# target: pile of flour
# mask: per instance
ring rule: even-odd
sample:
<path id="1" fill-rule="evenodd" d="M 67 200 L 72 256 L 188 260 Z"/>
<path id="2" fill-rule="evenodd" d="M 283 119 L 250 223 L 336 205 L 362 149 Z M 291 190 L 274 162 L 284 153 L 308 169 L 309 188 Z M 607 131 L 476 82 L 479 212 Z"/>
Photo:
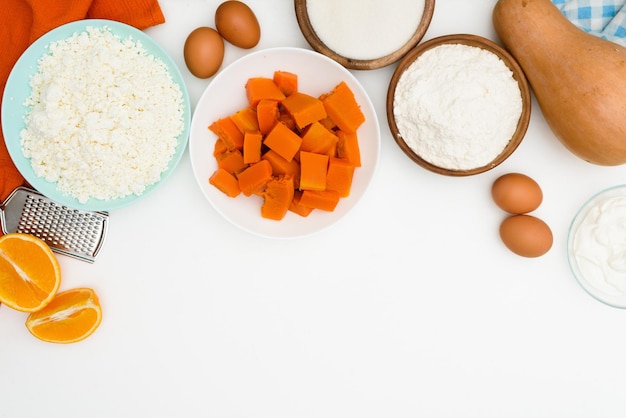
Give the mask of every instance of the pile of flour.
<path id="1" fill-rule="evenodd" d="M 481 48 L 460 44 L 443 44 L 426 51 L 411 64 L 398 80 L 394 98 L 394 116 L 400 135 L 410 148 L 423 159 L 436 166 L 456 170 L 466 170 L 482 167 L 488 164 L 502 152 L 516 130 L 522 111 L 522 99 L 519 87 L 512 72 L 498 56 Z"/>

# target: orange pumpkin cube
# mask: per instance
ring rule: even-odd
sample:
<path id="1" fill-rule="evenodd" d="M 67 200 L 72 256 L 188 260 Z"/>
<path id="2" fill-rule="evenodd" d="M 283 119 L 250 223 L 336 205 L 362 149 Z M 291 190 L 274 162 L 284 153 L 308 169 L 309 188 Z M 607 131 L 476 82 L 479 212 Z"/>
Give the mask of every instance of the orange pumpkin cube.
<path id="1" fill-rule="evenodd" d="M 235 150 L 227 151 L 223 153 L 216 155 L 217 167 L 223 169 L 229 173 L 235 175 L 245 169 L 247 165 L 244 161 L 243 156 L 240 150 L 236 149 Z"/>
<path id="2" fill-rule="evenodd" d="M 326 189 L 336 191 L 342 197 L 348 197 L 350 193 L 352 184 L 355 167 L 346 160 L 337 158 L 330 158 L 328 168 L 326 182 Z"/>
<path id="3" fill-rule="evenodd" d="M 250 196 L 253 194 L 261 193 L 266 184 L 272 177 L 272 168 L 269 162 L 265 160 L 261 160 L 260 162 L 250 165 L 249 167 L 237 174 L 238 183 L 242 193 L 246 196 Z"/>
<path id="4" fill-rule="evenodd" d="M 283 219 L 286 214 L 293 199 L 294 193 L 294 188 L 293 179 L 289 176 L 282 176 L 278 177 L 274 177 L 268 181 L 262 195 L 264 199 L 261 209 L 261 216 L 266 219 L 279 220 Z"/>
<path id="5" fill-rule="evenodd" d="M 221 139 L 229 150 L 237 149 L 241 149 L 243 145 L 243 134 L 234 122 L 229 116 L 215 121 L 209 126 L 209 130 Z"/>
<path id="6" fill-rule="evenodd" d="M 248 80 L 245 86 L 246 94 L 250 107 L 255 108 L 260 100 L 266 99 L 279 101 L 283 100 L 285 96 L 273 80 L 274 79 L 263 77 L 253 77 Z"/>
<path id="7" fill-rule="evenodd" d="M 326 189 L 326 181 L 329 159 L 328 155 L 313 153 L 304 151 L 300 151 L 300 183 L 299 188 L 302 190 L 315 190 L 320 191 Z"/>
<path id="8" fill-rule="evenodd" d="M 346 132 L 341 130 L 337 132 L 338 141 L 337 148 L 337 157 L 345 159 L 349 162 L 356 167 L 361 167 L 361 159 L 359 143 L 357 134 L 354 132 Z"/>
<path id="9" fill-rule="evenodd" d="M 278 70 L 274 72 L 273 79 L 276 84 L 286 97 L 298 91 L 298 75 L 287 71 Z"/>
<path id="10" fill-rule="evenodd" d="M 279 120 L 280 114 L 277 100 L 261 99 L 256 108 L 256 112 L 258 127 L 259 131 L 264 135 L 270 132 L 270 131 Z"/>
<path id="11" fill-rule="evenodd" d="M 244 134 L 243 153 L 243 162 L 246 164 L 250 164 L 255 163 L 260 161 L 261 157 L 261 152 L 263 137 L 261 133 L 257 131 L 249 131 Z"/>
<path id="12" fill-rule="evenodd" d="M 319 122 L 314 122 L 305 129 L 301 135 L 302 141 L 301 150 L 303 151 L 312 152 L 334 156 L 337 148 L 338 138 L 335 134 Z"/>
<path id="13" fill-rule="evenodd" d="M 300 148 L 302 141 L 301 137 L 291 130 L 285 125 L 282 123 L 277 123 L 267 135 L 265 138 L 263 143 L 269 148 L 273 150 L 288 161 L 292 160 Z"/>
<path id="14" fill-rule="evenodd" d="M 298 190 L 294 190 L 294 196 L 288 210 L 298 215 L 303 217 L 307 217 L 314 209 L 312 207 L 306 206 L 301 204 L 302 191 Z"/>
<path id="15" fill-rule="evenodd" d="M 326 111 L 322 101 L 317 98 L 307 94 L 299 92 L 295 92 L 281 102 L 282 105 L 293 118 L 298 128 L 301 129 L 314 122 L 319 121 L 327 117 Z"/>
<path id="16" fill-rule="evenodd" d="M 219 168 L 209 177 L 209 183 L 225 194 L 230 197 L 237 197 L 241 192 L 237 178 L 225 170 L 220 168 Z"/>
<path id="17" fill-rule="evenodd" d="M 288 175 L 299 181 L 300 173 L 300 163 L 295 159 L 288 161 L 284 158 L 274 151 L 270 149 L 262 155 L 261 159 L 267 160 L 271 164 L 273 171 L 273 176 Z"/>
<path id="18" fill-rule="evenodd" d="M 231 115 L 230 117 L 234 123 L 243 134 L 249 131 L 258 131 L 259 128 L 256 111 L 251 108 L 247 107 L 240 110 Z"/>
<path id="19" fill-rule="evenodd" d="M 300 204 L 314 209 L 318 209 L 326 211 L 334 211 L 340 199 L 339 193 L 329 190 L 318 191 L 312 190 L 304 190 L 300 199 Z"/>
<path id="20" fill-rule="evenodd" d="M 334 123 L 342 130 L 346 132 L 356 132 L 359 126 L 365 121 L 365 117 L 352 91 L 346 83 L 341 81 L 330 93 L 323 95 L 321 99 L 327 113 Z"/>

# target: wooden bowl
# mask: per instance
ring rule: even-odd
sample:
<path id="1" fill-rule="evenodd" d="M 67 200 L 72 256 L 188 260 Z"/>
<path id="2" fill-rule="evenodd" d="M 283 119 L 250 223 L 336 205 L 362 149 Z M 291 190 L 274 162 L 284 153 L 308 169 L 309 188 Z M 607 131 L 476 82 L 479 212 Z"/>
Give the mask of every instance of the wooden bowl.
<path id="1" fill-rule="evenodd" d="M 529 84 L 522 69 L 514 58 L 505 50 L 497 44 L 485 38 L 479 36 L 466 34 L 457 34 L 438 37 L 425 42 L 419 45 L 406 54 L 393 73 L 388 90 L 386 104 L 387 117 L 390 130 L 395 141 L 406 155 L 419 165 L 433 172 L 450 176 L 466 176 L 478 174 L 492 169 L 502 163 L 514 152 L 521 142 L 527 130 L 530 118 L 531 108 L 531 97 Z M 517 82 L 520 90 L 522 101 L 522 110 L 516 130 L 508 143 L 498 156 L 486 165 L 469 169 L 458 170 L 440 167 L 427 161 L 411 149 L 402 137 L 396 124 L 394 113 L 394 100 L 397 84 L 404 71 L 425 51 L 444 44 L 460 44 L 482 48 L 495 54 L 502 60 L 513 73 L 513 77 Z"/>
<path id="2" fill-rule="evenodd" d="M 425 0 L 424 9 L 420 23 L 411 37 L 403 46 L 390 54 L 372 59 L 356 59 L 341 55 L 331 49 L 320 40 L 309 18 L 307 7 L 307 0 L 295 0 L 295 11 L 298 24 L 306 40 L 314 50 L 325 55 L 338 62 L 346 68 L 358 70 L 369 70 L 384 67 L 398 61 L 409 51 L 418 44 L 425 34 L 430 24 L 433 15 L 435 4 L 435 0 Z"/>

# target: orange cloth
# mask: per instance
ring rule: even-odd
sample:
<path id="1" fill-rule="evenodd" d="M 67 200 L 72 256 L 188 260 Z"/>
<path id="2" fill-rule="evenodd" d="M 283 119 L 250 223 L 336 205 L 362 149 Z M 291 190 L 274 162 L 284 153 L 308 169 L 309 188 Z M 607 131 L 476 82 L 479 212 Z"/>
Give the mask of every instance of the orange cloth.
<path id="1" fill-rule="evenodd" d="M 142 29 L 159 24 L 164 23 L 165 19 L 157 0 L 2 0 L 3 17 L 0 26 L 0 98 L 3 94 L 9 74 L 14 64 L 31 43 L 47 32 L 66 23 L 87 18 L 96 18 L 113 20 L 128 24 Z M 23 184 L 24 180 L 14 165 L 8 153 L 2 133 L 0 131 L 0 201 L 5 199 L 15 187 Z"/>

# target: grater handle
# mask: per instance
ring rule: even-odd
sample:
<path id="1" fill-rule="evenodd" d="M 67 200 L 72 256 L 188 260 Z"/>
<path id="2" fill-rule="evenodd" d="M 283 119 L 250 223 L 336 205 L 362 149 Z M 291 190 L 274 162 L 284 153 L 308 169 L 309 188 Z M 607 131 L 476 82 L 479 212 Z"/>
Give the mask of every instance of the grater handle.
<path id="1" fill-rule="evenodd" d="M 24 206 L 26 199 L 25 195 L 22 191 L 26 189 L 23 187 L 18 187 L 12 191 L 10 195 L 4 200 L 0 206 L 0 221 L 3 233 L 7 234 L 18 230 L 19 223 L 21 212 L 21 207 Z"/>

